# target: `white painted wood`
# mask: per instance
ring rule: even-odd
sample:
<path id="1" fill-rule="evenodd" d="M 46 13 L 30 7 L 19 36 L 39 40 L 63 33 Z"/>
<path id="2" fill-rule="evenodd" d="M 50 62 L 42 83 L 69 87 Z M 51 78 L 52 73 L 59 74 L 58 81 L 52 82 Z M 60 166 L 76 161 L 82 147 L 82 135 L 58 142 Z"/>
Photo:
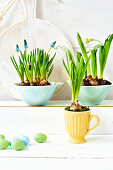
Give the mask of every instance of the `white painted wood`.
<path id="1" fill-rule="evenodd" d="M 5 105 L 8 107 L 2 106 L 0 106 L 0 133 L 7 134 L 7 132 L 11 133 L 12 134 L 19 134 L 23 133 L 28 134 L 34 134 L 38 131 L 40 131 L 49 134 L 66 134 L 64 122 L 64 107 L 25 107 L 24 103 L 21 103 L 19 106 L 19 102 L 15 102 L 11 107 L 11 103 Z M 106 135 L 112 135 L 113 133 L 113 107 L 103 107 L 99 106 L 101 107 L 90 107 L 92 115 L 93 114 L 95 114 L 99 116 L 100 120 L 99 126 L 90 133 L 90 134 Z M 93 119 L 90 126 L 92 127 L 95 123 L 95 121 L 97 120 Z M 68 100 L 67 103 L 65 104 L 68 104 Z M 50 104 L 53 105 L 53 103 Z M 20 106 L 21 104 L 21 108 Z M 23 130 L 24 128 L 24 132 Z"/>
<path id="2" fill-rule="evenodd" d="M 17 157 L 24 158 L 45 158 L 70 159 L 107 159 L 112 158 L 113 160 L 113 135 L 103 136 L 95 135 L 93 136 L 91 135 L 87 137 L 87 142 L 82 144 L 73 144 L 68 142 L 68 137 L 65 135 L 48 135 L 48 141 L 45 143 L 36 143 L 33 138 L 33 135 L 28 135 L 31 141 L 29 145 L 25 149 L 25 150 L 18 152 L 16 152 L 9 147 L 8 149 L 0 151 L 0 157 L 3 158 L 13 158 Z"/>
<path id="3" fill-rule="evenodd" d="M 22 21 L 25 17 L 24 11 L 23 8 L 22 1 L 20 0 L 16 0 L 14 4 L 12 6 L 8 11 L 5 16 L 4 16 L 2 21 L 0 23 L 0 34 L 3 32 L 12 25 L 13 25 L 18 22 Z M 8 2 L 10 0 L 0 0 L 0 14 L 1 12 Z"/>
<path id="4" fill-rule="evenodd" d="M 49 100 L 46 106 L 69 106 L 71 101 L 72 100 L 51 100 L 50 102 Z M 12 100 L 14 101 L 0 101 L 0 106 L 27 106 L 27 104 L 22 101 L 17 100 L 19 101 Z M 95 107 L 106 106 L 106 107 L 109 106 L 113 106 L 113 100 L 105 100 L 99 105 Z"/>
<path id="5" fill-rule="evenodd" d="M 38 0 L 38 5 L 40 6 L 40 10 L 37 9 L 37 17 L 47 20 L 54 24 L 58 26 L 67 34 L 71 41 L 74 47 L 78 47 L 78 44 L 76 38 L 76 33 L 77 31 L 81 33 L 83 37 L 83 38 L 88 37 L 92 37 L 104 40 L 108 33 L 108 35 L 113 32 L 113 25 L 112 21 L 113 15 L 112 11 L 113 9 L 113 1 L 111 0 L 106 1 L 106 0 L 100 1 L 102 0 L 91 0 L 93 1 L 88 0 L 82 1 L 84 0 L 78 0 L 80 1 L 74 0 L 62 0 L 62 3 L 58 2 L 58 0 Z"/>
<path id="6" fill-rule="evenodd" d="M 35 158 L 36 159 L 32 158 L 14 158 L 6 159 L 8 158 L 1 158 L 0 161 L 2 169 L 3 170 L 15 170 L 15 166 L 16 168 L 16 170 L 21 170 L 22 168 L 26 168 L 28 170 L 37 170 L 38 167 L 41 170 L 58 170 L 64 169 L 66 170 L 73 169 L 75 166 L 77 170 L 84 170 L 82 169 L 91 170 L 109 170 L 113 169 L 113 160 L 111 159 L 100 159 L 102 158 L 96 159 L 98 158 L 92 159 L 53 159 L 39 158 L 41 159 Z"/>
<path id="7" fill-rule="evenodd" d="M 92 114 L 97 114 L 100 118 L 100 123 L 98 127 L 93 131 L 92 135 L 87 135 L 86 138 L 87 142 L 83 144 L 72 144 L 68 142 L 69 137 L 65 131 L 64 120 L 64 107 L 57 107 L 60 103 L 56 101 L 49 102 L 48 106 L 42 107 L 25 107 L 24 103 L 17 101 L 13 102 L 0 102 L 0 133 L 3 133 L 8 140 L 21 134 L 27 135 L 30 139 L 30 144 L 22 151 L 18 152 L 13 150 L 9 147 L 8 149 L 0 151 L 0 167 L 4 170 L 15 170 L 15 166 L 17 170 L 25 168 L 29 170 L 32 168 L 34 170 L 38 168 L 44 170 L 50 170 L 65 169 L 67 170 L 76 166 L 76 168 L 82 170 L 82 169 L 87 170 L 93 169 L 106 170 L 106 169 L 111 170 L 113 167 L 112 163 L 113 159 L 113 135 L 112 131 L 113 127 L 113 107 L 107 106 L 109 107 L 91 107 Z M 39 144 L 35 142 L 33 138 L 34 134 L 39 133 L 37 132 L 42 132 L 46 134 L 48 138 L 46 143 Z M 62 101 L 62 105 L 67 105 L 70 101 Z M 91 125 L 92 127 L 94 122 L 92 122 Z"/>

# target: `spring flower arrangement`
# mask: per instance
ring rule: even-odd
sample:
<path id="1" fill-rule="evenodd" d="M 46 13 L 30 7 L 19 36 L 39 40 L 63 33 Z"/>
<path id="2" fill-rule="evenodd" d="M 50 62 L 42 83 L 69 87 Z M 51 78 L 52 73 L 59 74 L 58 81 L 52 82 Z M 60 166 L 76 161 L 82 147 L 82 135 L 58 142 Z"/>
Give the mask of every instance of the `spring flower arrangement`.
<path id="1" fill-rule="evenodd" d="M 105 41 L 104 44 L 100 41 L 92 38 L 86 39 L 86 42 L 87 44 L 91 42 L 92 41 L 94 41 L 98 43 L 99 44 L 97 44 L 91 49 L 87 52 L 82 39 L 79 33 L 77 33 L 77 37 L 80 48 L 84 58 L 84 61 L 86 61 L 90 55 L 91 59 L 91 66 L 89 63 L 87 70 L 85 78 L 83 80 L 82 85 L 85 86 L 90 86 L 107 85 L 111 85 L 111 82 L 108 81 L 103 79 L 103 76 L 107 60 L 111 44 L 111 43 L 113 39 L 113 34 L 109 35 Z M 97 57 L 99 54 L 99 61 L 100 71 L 100 75 L 98 76 Z"/>
<path id="2" fill-rule="evenodd" d="M 18 55 L 18 59 L 19 61 L 17 62 L 14 56 L 11 56 L 11 61 L 21 81 L 22 82 L 18 85 L 25 86 L 41 86 L 50 85 L 50 82 L 49 84 L 48 79 L 52 72 L 54 68 L 54 66 L 53 62 L 56 55 L 56 53 L 54 53 L 53 58 L 52 56 L 51 58 L 49 53 L 51 49 L 55 47 L 56 41 L 51 44 L 49 49 L 48 52 L 45 52 L 44 49 L 38 49 L 40 48 L 34 49 L 33 49 L 29 54 L 27 50 L 28 48 L 27 42 L 28 41 L 24 40 L 24 52 L 21 51 L 17 43 L 16 47 L 16 51 Z"/>
<path id="3" fill-rule="evenodd" d="M 72 101 L 70 106 L 66 108 L 66 110 L 71 111 L 85 111 L 89 110 L 89 108 L 85 106 L 81 106 L 78 101 L 79 94 L 81 85 L 82 82 L 88 66 L 90 61 L 91 56 L 87 58 L 86 63 L 85 63 L 82 55 L 80 54 L 82 53 L 77 52 L 76 57 L 76 63 L 74 58 L 73 56 L 69 50 L 70 49 L 67 49 L 66 56 L 66 63 L 63 58 L 63 64 L 65 68 L 66 72 L 67 72 L 70 79 L 71 86 L 72 90 Z"/>
<path id="4" fill-rule="evenodd" d="M 67 50 L 66 55 L 66 63 L 63 59 L 63 64 L 69 76 L 70 80 L 71 87 L 72 97 L 71 105 L 65 108 L 64 113 L 65 127 L 68 134 L 70 136 L 69 141 L 69 142 L 74 143 L 82 143 L 86 142 L 85 136 L 92 130 L 98 126 L 99 122 L 99 117 L 96 115 L 91 115 L 91 111 L 90 111 L 89 107 L 81 105 L 80 105 L 78 100 L 79 98 L 79 94 L 82 82 L 87 69 L 91 58 L 91 56 L 88 57 L 85 63 L 83 57 L 79 52 L 77 52 L 76 57 L 76 62 L 73 56 L 69 50 Z M 90 129 L 90 122 L 93 117 L 95 117 L 97 120 L 97 124 L 96 122 L 95 126 Z"/>
<path id="5" fill-rule="evenodd" d="M 96 115 L 91 115 L 91 111 L 90 111 L 89 107 L 85 106 L 79 104 L 79 95 L 81 87 L 82 82 L 84 77 L 87 73 L 87 69 L 89 69 L 89 64 L 91 57 L 91 55 L 84 60 L 83 55 L 79 52 L 77 51 L 75 59 L 74 57 L 69 50 L 70 49 L 65 48 L 66 50 L 66 62 L 63 58 L 63 64 L 66 71 L 70 79 L 71 90 L 72 94 L 72 100 L 70 106 L 66 107 L 64 111 L 64 117 L 66 130 L 69 136 L 70 136 L 69 141 L 69 142 L 74 143 L 82 143 L 86 142 L 85 136 L 91 131 L 98 126 L 99 122 L 99 117 Z M 91 120 L 93 117 L 97 119 L 97 121 L 94 127 L 90 128 L 90 124 Z"/>

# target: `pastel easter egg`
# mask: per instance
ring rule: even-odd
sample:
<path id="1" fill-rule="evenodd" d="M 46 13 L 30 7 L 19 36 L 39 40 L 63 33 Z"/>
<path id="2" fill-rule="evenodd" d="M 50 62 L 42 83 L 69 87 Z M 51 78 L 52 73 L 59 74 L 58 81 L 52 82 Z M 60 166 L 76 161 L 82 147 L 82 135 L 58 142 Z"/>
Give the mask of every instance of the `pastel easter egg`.
<path id="1" fill-rule="evenodd" d="M 14 137 L 9 141 L 10 143 L 10 147 L 12 143 L 16 140 L 21 140 L 23 142 L 20 138 L 16 137 Z"/>
<path id="2" fill-rule="evenodd" d="M 12 142 L 11 146 L 14 150 L 18 151 L 23 150 L 25 146 L 24 142 L 23 142 L 19 140 L 16 140 Z"/>
<path id="3" fill-rule="evenodd" d="M 28 145 L 30 141 L 28 137 L 24 135 L 21 135 L 19 138 L 20 140 L 24 142 L 25 145 Z"/>
<path id="4" fill-rule="evenodd" d="M 5 136 L 1 134 L 0 135 L 0 139 L 5 139 Z"/>
<path id="5" fill-rule="evenodd" d="M 39 143 L 42 143 L 46 141 L 47 140 L 47 136 L 45 134 L 41 133 L 38 133 L 34 136 L 34 140 Z"/>
<path id="6" fill-rule="evenodd" d="M 2 150 L 6 149 L 9 145 L 9 141 L 4 139 L 0 139 L 0 150 Z"/>

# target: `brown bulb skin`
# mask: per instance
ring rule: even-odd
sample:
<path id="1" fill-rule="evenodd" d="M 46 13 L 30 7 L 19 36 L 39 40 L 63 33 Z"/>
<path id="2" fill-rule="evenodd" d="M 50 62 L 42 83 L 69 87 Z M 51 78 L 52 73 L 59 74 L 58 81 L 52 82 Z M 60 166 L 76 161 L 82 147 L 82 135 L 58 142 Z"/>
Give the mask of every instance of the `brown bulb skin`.
<path id="1" fill-rule="evenodd" d="M 77 103 L 78 104 L 74 103 L 71 103 L 70 110 L 74 111 L 77 110 L 81 110 L 82 109 L 80 105 Z"/>

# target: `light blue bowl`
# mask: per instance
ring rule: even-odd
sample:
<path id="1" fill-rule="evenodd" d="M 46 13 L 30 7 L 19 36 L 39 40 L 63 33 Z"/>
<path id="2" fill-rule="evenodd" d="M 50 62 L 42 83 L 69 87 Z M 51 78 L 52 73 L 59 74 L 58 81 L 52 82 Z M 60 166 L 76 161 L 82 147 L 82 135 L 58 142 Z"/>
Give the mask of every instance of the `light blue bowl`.
<path id="1" fill-rule="evenodd" d="M 85 105 L 92 106 L 99 105 L 107 96 L 110 90 L 113 85 L 101 85 L 99 86 L 81 86 L 79 96 L 79 100 L 80 104 Z"/>
<path id="2" fill-rule="evenodd" d="M 112 83 L 111 85 L 107 85 L 93 86 L 81 86 L 79 96 L 79 100 L 80 104 L 88 106 L 92 106 L 99 105 L 107 96 L 110 90 L 113 85 Z M 68 81 L 68 83 L 70 86 L 71 87 L 70 81 Z"/>
<path id="3" fill-rule="evenodd" d="M 24 86 L 14 85 L 10 85 L 13 91 L 15 91 L 16 94 L 28 105 L 33 105 L 31 106 L 38 105 L 46 105 L 47 103 L 50 99 L 54 93 L 57 87 L 63 85 L 63 83 L 54 83 L 54 84 L 46 86 Z"/>

